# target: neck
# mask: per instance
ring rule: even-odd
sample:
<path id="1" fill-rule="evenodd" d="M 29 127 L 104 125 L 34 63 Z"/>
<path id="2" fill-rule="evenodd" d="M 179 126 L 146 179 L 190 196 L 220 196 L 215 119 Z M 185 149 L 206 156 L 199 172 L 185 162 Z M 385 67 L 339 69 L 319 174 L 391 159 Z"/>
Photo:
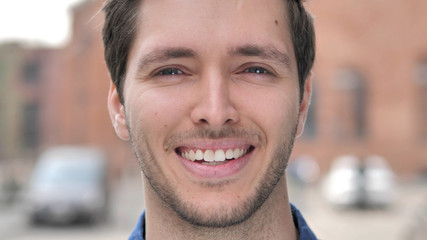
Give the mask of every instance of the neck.
<path id="1" fill-rule="evenodd" d="M 244 222 L 233 226 L 222 228 L 212 228 L 195 226 L 180 218 L 170 206 L 161 200 L 148 182 L 144 178 L 144 191 L 146 207 L 146 239 L 151 240 L 172 240 L 184 239 L 188 240 L 195 239 L 203 239 L 207 240 L 214 239 L 250 239 L 293 240 L 297 239 L 297 234 L 292 217 L 287 194 L 285 176 L 283 176 L 269 197 L 259 209 L 248 219 Z"/>

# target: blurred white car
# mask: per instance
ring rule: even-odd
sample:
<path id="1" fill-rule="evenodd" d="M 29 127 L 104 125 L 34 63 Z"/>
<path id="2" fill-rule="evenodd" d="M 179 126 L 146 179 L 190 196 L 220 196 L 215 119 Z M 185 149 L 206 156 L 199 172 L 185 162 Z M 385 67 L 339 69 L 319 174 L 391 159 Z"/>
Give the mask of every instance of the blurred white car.
<path id="1" fill-rule="evenodd" d="M 373 155 L 367 157 L 364 162 L 365 170 L 364 174 L 365 180 L 364 184 L 365 200 L 364 198 L 365 203 L 371 206 L 387 206 L 391 204 L 395 197 L 395 176 L 393 172 L 385 159 L 379 156 Z"/>
<path id="2" fill-rule="evenodd" d="M 384 158 L 372 155 L 368 157 L 363 161 L 354 156 L 342 156 L 336 159 L 333 164 L 328 175 L 326 176 L 323 187 L 323 192 L 327 200 L 333 205 L 341 207 L 364 206 L 378 206 L 385 207 L 392 203 L 394 196 L 394 174 Z"/>
<path id="3" fill-rule="evenodd" d="M 104 155 L 100 152 L 92 149 L 79 147 L 56 147 L 48 150 L 41 155 L 35 167 L 29 183 L 27 195 L 30 219 L 36 223 L 40 222 L 59 223 L 69 223 L 82 220 L 91 222 L 99 220 L 104 217 L 107 205 L 106 166 L 106 161 Z"/>

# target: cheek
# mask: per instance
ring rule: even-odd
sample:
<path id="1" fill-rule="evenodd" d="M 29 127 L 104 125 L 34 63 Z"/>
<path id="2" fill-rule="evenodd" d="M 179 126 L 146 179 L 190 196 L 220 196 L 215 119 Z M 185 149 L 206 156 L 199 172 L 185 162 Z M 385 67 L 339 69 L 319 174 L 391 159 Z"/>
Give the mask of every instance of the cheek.
<path id="1" fill-rule="evenodd" d="M 290 91 L 288 92 L 275 88 L 276 89 L 266 89 L 265 91 L 253 92 L 249 96 L 245 98 L 246 104 L 245 112 L 244 113 L 249 120 L 251 125 L 254 124 L 256 129 L 258 129 L 264 136 L 266 143 L 265 150 L 267 154 L 274 154 L 278 147 L 281 146 L 290 139 L 297 123 L 298 115 L 298 95 Z"/>
<path id="2" fill-rule="evenodd" d="M 268 88 L 263 91 L 259 89 L 257 91 L 253 91 L 240 97 L 242 103 L 241 106 L 244 110 L 244 114 L 248 116 L 248 118 L 253 120 L 257 125 L 261 127 L 264 132 L 269 131 L 276 134 L 280 128 L 281 132 L 287 129 L 292 129 L 296 123 L 298 115 L 298 105 L 297 94 L 289 91 L 287 92 L 279 88 Z"/>
<path id="3" fill-rule="evenodd" d="M 133 129 L 140 134 L 142 134 L 144 138 L 149 138 L 149 142 L 158 142 L 154 139 L 162 140 L 167 134 L 168 130 L 175 127 L 178 123 L 178 119 L 181 119 L 180 115 L 182 112 L 182 104 L 178 97 L 174 97 L 175 95 L 163 89 L 152 89 L 145 91 L 139 91 L 139 94 L 128 104 L 132 107 L 130 119 L 132 120 L 131 127 Z"/>
<path id="4" fill-rule="evenodd" d="M 276 99 L 277 103 L 275 106 L 271 106 L 263 109 L 261 126 L 267 137 L 267 142 L 274 142 L 274 144 L 282 142 L 284 138 L 288 138 L 292 133 L 297 123 L 298 117 L 297 107 L 291 102 L 281 99 Z M 278 100 L 282 100 L 281 102 Z"/>

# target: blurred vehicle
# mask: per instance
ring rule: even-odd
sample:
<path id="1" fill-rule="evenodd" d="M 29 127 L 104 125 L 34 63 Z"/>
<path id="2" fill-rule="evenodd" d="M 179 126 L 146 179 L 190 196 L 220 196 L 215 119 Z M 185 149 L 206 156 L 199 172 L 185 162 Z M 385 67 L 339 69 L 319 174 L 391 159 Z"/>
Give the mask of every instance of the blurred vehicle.
<path id="1" fill-rule="evenodd" d="M 298 157 L 289 162 L 287 169 L 288 174 L 287 175 L 292 180 L 300 183 L 300 185 L 310 184 L 314 183 L 318 180 L 320 173 L 320 168 L 316 159 L 311 156 L 307 155 L 302 155 Z"/>
<path id="2" fill-rule="evenodd" d="M 331 204 L 340 207 L 366 206 L 371 207 L 376 206 L 381 207 L 385 207 L 392 203 L 394 196 L 394 174 L 384 158 L 373 155 L 368 157 L 363 161 L 354 156 L 341 156 L 335 160 L 328 175 L 326 176 L 323 187 L 323 191 L 326 198 Z"/>
<path id="3" fill-rule="evenodd" d="M 334 161 L 330 170 L 328 174 L 325 179 L 324 186 L 323 185 L 324 194 L 327 200 L 334 205 L 339 206 L 349 206 L 354 205 L 361 201 L 361 194 L 360 192 L 361 180 L 359 172 L 359 161 L 357 157 L 351 156 L 341 156 Z"/>
<path id="4" fill-rule="evenodd" d="M 381 207 L 390 205 L 393 201 L 395 197 L 395 176 L 389 165 L 385 159 L 379 156 L 371 155 L 366 158 L 364 164 L 361 166 L 365 169 L 361 171 L 364 178 L 364 183 L 363 187 L 364 197 L 362 204 L 366 204 L 370 206 L 377 206 Z"/>
<path id="5" fill-rule="evenodd" d="M 106 176 L 107 172 L 105 156 L 99 151 L 92 149 L 80 147 L 56 147 L 45 151 L 40 157 L 35 167 L 29 183 L 27 196 L 30 220 L 34 223 L 46 222 L 49 223 L 71 223 L 77 221 L 84 221 L 93 222 L 101 220 L 105 216 L 107 204 L 107 193 Z"/>

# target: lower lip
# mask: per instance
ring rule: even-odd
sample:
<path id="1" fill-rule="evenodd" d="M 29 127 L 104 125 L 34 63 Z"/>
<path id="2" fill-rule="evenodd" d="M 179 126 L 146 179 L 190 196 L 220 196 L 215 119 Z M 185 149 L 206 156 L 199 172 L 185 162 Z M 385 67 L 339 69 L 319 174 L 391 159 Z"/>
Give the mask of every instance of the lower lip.
<path id="1" fill-rule="evenodd" d="M 188 160 L 180 156 L 179 158 L 184 167 L 191 173 L 197 177 L 201 178 L 210 179 L 218 179 L 230 177 L 235 175 L 243 169 L 249 161 L 251 155 L 253 151 L 240 158 L 229 161 L 226 163 L 218 165 L 206 165 Z"/>

